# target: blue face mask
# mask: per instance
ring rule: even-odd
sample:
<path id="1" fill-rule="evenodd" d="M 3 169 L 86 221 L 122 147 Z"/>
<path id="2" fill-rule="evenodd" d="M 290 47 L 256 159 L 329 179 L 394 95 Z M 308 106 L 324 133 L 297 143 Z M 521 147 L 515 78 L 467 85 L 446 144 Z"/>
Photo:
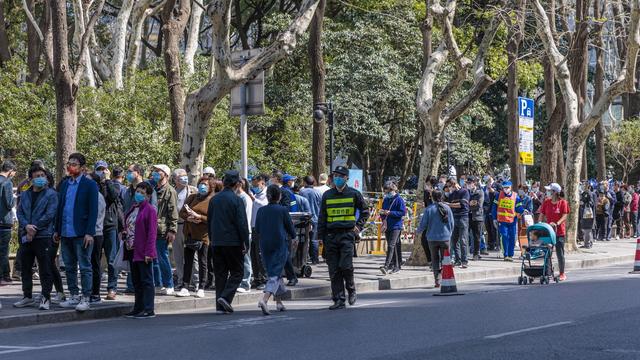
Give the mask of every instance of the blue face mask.
<path id="1" fill-rule="evenodd" d="M 259 187 L 251 187 L 251 191 L 255 194 L 258 194 L 262 192 L 262 189 Z"/>
<path id="2" fill-rule="evenodd" d="M 95 175 L 101 178 L 105 177 L 104 176 L 104 171 L 102 170 L 96 170 L 95 173 Z"/>
<path id="3" fill-rule="evenodd" d="M 460 179 L 459 184 L 461 187 L 464 187 L 465 181 L 464 179 Z"/>
<path id="4" fill-rule="evenodd" d="M 134 195 L 134 200 L 136 203 L 140 203 L 144 201 L 145 200 L 145 196 L 141 194 L 136 192 Z"/>
<path id="5" fill-rule="evenodd" d="M 333 182 L 336 186 L 338 188 L 342 188 L 346 183 L 346 179 L 342 177 L 337 176 L 333 178 Z"/>
<path id="6" fill-rule="evenodd" d="M 187 184 L 189 179 L 188 176 L 182 176 L 179 178 L 179 182 L 183 185 L 186 185 Z"/>
<path id="7" fill-rule="evenodd" d="M 160 182 L 161 178 L 161 176 L 159 172 L 155 171 L 151 174 L 152 179 L 154 180 L 156 184 Z"/>
<path id="8" fill-rule="evenodd" d="M 32 183 L 33 185 L 39 188 L 41 188 L 45 187 L 48 183 L 48 181 L 46 177 L 38 177 L 34 179 L 33 178 Z"/>
<path id="9" fill-rule="evenodd" d="M 199 184 L 198 186 L 198 190 L 199 194 L 204 195 L 206 195 L 209 191 L 209 189 L 207 185 L 205 184 Z"/>
<path id="10" fill-rule="evenodd" d="M 126 179 L 129 183 L 133 183 L 135 179 L 135 176 L 133 172 L 128 172 L 126 175 Z"/>
<path id="11" fill-rule="evenodd" d="M 391 199 L 394 198 L 395 194 L 396 193 L 390 192 L 389 193 L 385 193 L 384 197 L 387 199 Z"/>

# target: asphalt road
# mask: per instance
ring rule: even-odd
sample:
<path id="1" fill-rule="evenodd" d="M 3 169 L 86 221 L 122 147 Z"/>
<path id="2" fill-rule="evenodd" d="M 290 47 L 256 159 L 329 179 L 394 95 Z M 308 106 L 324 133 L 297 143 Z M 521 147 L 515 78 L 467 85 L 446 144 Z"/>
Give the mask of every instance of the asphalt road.
<path id="1" fill-rule="evenodd" d="M 569 281 L 559 284 L 518 286 L 513 278 L 493 281 L 457 284 L 466 295 L 453 297 L 433 297 L 433 289 L 390 291 L 361 295 L 357 305 L 349 309 L 333 312 L 325 309 L 330 303 L 323 299 L 287 303 L 289 311 L 264 318 L 255 306 L 238 307 L 234 315 L 216 315 L 212 310 L 163 314 L 154 319 L 142 320 L 116 319 L 0 330 L 0 359 L 181 359 L 350 359 L 640 359 L 640 339 L 637 334 L 640 323 L 640 275 L 628 275 L 629 265 L 569 273 Z"/>

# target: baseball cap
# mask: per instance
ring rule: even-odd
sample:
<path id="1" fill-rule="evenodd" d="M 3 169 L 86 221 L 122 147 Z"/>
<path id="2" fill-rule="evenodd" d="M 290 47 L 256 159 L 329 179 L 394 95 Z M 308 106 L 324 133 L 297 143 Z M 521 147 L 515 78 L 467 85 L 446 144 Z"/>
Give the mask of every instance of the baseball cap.
<path id="1" fill-rule="evenodd" d="M 283 181 L 286 183 L 287 182 L 292 181 L 297 179 L 298 178 L 294 176 L 289 174 L 285 174 L 283 177 Z"/>
<path id="2" fill-rule="evenodd" d="M 236 170 L 230 170 L 225 172 L 223 182 L 225 186 L 236 184 L 240 181 L 240 176 L 238 171 Z"/>
<path id="3" fill-rule="evenodd" d="M 512 187 L 512 182 L 507 180 L 508 181 L 504 181 L 502 184 L 502 187 Z"/>
<path id="4" fill-rule="evenodd" d="M 159 164 L 157 165 L 153 165 L 152 167 L 161 171 L 165 173 L 165 175 L 169 176 L 171 173 L 170 169 L 167 165 L 163 164 Z"/>
<path id="5" fill-rule="evenodd" d="M 338 166 L 334 169 L 333 173 L 339 174 L 344 176 L 348 176 L 349 174 L 349 169 L 343 166 Z"/>
<path id="6" fill-rule="evenodd" d="M 474 183 L 478 182 L 478 178 L 474 176 L 469 176 L 468 178 L 467 176 L 467 181 L 465 182 L 470 183 Z"/>
<path id="7" fill-rule="evenodd" d="M 561 192 L 562 189 L 560 185 L 556 183 L 552 183 L 545 187 L 546 190 L 550 190 L 556 192 Z"/>
<path id="8" fill-rule="evenodd" d="M 211 167 L 205 167 L 203 170 L 203 174 L 210 174 L 214 176 L 216 175 L 215 170 Z"/>
<path id="9" fill-rule="evenodd" d="M 108 164 L 107 162 L 103 160 L 100 160 L 95 163 L 94 170 L 97 170 L 99 168 L 108 168 Z"/>

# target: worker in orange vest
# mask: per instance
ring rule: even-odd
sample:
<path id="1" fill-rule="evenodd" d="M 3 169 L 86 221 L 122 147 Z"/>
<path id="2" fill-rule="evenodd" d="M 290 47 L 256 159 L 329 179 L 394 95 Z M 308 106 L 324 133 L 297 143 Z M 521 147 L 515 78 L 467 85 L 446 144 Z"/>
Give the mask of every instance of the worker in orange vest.
<path id="1" fill-rule="evenodd" d="M 496 197 L 492 206 L 492 216 L 494 220 L 497 220 L 499 232 L 502 238 L 504 261 L 512 262 L 513 260 L 515 243 L 517 235 L 517 214 L 521 214 L 525 212 L 520 198 L 517 193 L 512 191 L 512 184 L 509 180 L 502 183 L 502 190 L 497 198 Z"/>

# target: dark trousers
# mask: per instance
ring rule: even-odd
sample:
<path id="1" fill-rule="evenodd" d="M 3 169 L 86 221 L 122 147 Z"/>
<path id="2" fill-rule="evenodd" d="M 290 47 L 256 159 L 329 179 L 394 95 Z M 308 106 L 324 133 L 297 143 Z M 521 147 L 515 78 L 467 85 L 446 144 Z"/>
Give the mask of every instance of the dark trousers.
<path id="1" fill-rule="evenodd" d="M 487 246 L 489 250 L 494 250 L 498 247 L 497 236 L 498 232 L 496 227 L 491 216 L 492 215 L 485 215 L 485 227 L 487 231 Z"/>
<path id="2" fill-rule="evenodd" d="M 311 239 L 310 241 L 309 252 L 309 256 L 311 260 L 312 263 L 318 263 L 319 261 L 319 241 L 315 239 L 317 234 L 316 233 L 315 229 L 317 229 L 317 224 L 313 224 L 313 227 L 314 231 L 310 232 L 309 239 Z"/>
<path id="3" fill-rule="evenodd" d="M 597 214 L 596 217 L 596 222 L 597 234 L 596 239 L 601 241 L 606 239 L 607 235 L 608 221 L 608 217 L 603 214 Z"/>
<path id="4" fill-rule="evenodd" d="M 327 266 L 328 265 L 332 291 L 332 298 L 334 302 L 339 301 L 346 301 L 345 288 L 348 293 L 356 292 L 353 271 L 353 263 L 355 236 L 354 232 L 344 232 L 342 233 L 331 233 L 327 235 L 324 242 Z"/>
<path id="5" fill-rule="evenodd" d="M 241 246 L 212 246 L 214 268 L 216 299 L 222 298 L 231 303 L 239 286 L 242 281 L 244 272 L 244 255 Z M 217 310 L 224 310 L 220 305 L 216 303 Z"/>
<path id="6" fill-rule="evenodd" d="M 479 255 L 480 250 L 480 246 L 481 236 L 483 232 L 484 223 L 485 222 L 481 221 L 472 220 L 470 223 L 470 232 L 472 233 L 473 237 L 473 254 L 474 256 Z"/>
<path id="7" fill-rule="evenodd" d="M 104 240 L 104 236 L 95 236 L 93 246 L 91 257 L 92 277 L 92 296 L 100 296 L 100 288 L 102 273 L 102 265 L 101 263 L 102 251 Z"/>
<path id="8" fill-rule="evenodd" d="M 210 248 L 208 249 L 207 258 L 207 278 L 208 280 L 206 284 L 209 285 L 213 286 L 214 280 L 215 278 L 214 269 L 213 252 L 210 245 Z"/>
<path id="9" fill-rule="evenodd" d="M 33 266 L 36 259 L 37 259 L 39 266 L 39 272 L 42 289 L 42 294 L 46 299 L 50 299 L 50 295 L 52 288 L 52 277 L 50 269 L 49 254 L 49 248 L 51 240 L 48 238 L 37 238 L 29 242 L 19 244 L 23 251 L 20 251 L 21 262 L 25 267 L 25 269 L 31 269 Z M 21 274 L 23 296 L 27 298 L 32 298 L 33 283 L 31 271 L 23 271 Z"/>
<path id="10" fill-rule="evenodd" d="M 449 245 L 448 241 L 428 241 L 428 246 L 432 255 L 432 270 L 434 274 L 435 279 L 439 280 L 439 276 L 441 272 L 442 265 L 442 261 L 444 257 L 444 251 L 448 249 Z"/>
<path id="11" fill-rule="evenodd" d="M 250 250 L 253 278 L 254 278 L 253 282 L 255 286 L 262 285 L 266 284 L 267 280 L 266 273 L 262 259 L 262 255 L 260 251 L 260 237 L 256 234 L 255 229 L 252 231 L 251 252 Z"/>
<path id="12" fill-rule="evenodd" d="M 284 269 L 286 278 L 290 281 L 293 280 L 297 279 L 297 276 L 294 268 L 292 262 L 293 253 L 292 249 L 291 240 L 289 243 L 289 250 L 285 264 Z"/>
<path id="13" fill-rule="evenodd" d="M 208 270 L 207 267 L 207 257 L 209 246 L 201 243 L 200 247 L 197 249 L 187 246 L 184 247 L 184 256 L 183 279 L 182 287 L 187 288 L 192 277 L 194 258 L 197 253 L 198 259 L 198 289 L 203 289 L 206 283 Z"/>
<path id="14" fill-rule="evenodd" d="M 9 253 L 9 243 L 11 239 L 11 229 L 0 229 L 0 280 L 5 279 L 10 279 L 11 275 L 10 272 L 9 257 L 8 259 Z"/>
<path id="15" fill-rule="evenodd" d="M 401 228 L 396 230 L 387 230 L 385 233 L 387 244 L 387 251 L 385 263 L 385 268 L 392 268 L 398 270 L 400 269 L 400 264 L 398 246 L 396 245 L 400 242 Z"/>
<path id="16" fill-rule="evenodd" d="M 638 212 L 636 211 L 632 211 L 631 214 L 631 220 L 633 231 L 633 236 L 636 237 L 638 236 Z"/>
<path id="17" fill-rule="evenodd" d="M 48 256 L 48 260 L 50 265 L 50 269 L 52 276 L 53 285 L 58 293 L 63 294 L 64 290 L 61 275 L 58 267 L 56 263 L 57 255 L 58 257 L 59 242 L 57 243 L 52 241 L 50 246 L 48 248 L 49 251 Z"/>
<path id="18" fill-rule="evenodd" d="M 459 218 L 454 218 L 454 227 L 451 242 L 452 240 L 452 248 L 456 262 L 467 263 L 468 247 L 469 221 L 469 217 L 463 217 Z"/>
<path id="19" fill-rule="evenodd" d="M 147 263 L 143 261 L 131 261 L 131 272 L 135 295 L 135 299 L 133 311 L 137 313 L 144 311 L 150 312 L 154 310 L 154 299 L 155 293 L 153 275 L 153 266 L 152 262 Z"/>
<path id="20" fill-rule="evenodd" d="M 426 258 L 428 263 L 432 263 L 432 257 L 430 249 L 426 235 L 426 231 L 425 230 L 422 234 L 421 239 L 421 244 L 425 252 Z"/>
<path id="21" fill-rule="evenodd" d="M 558 260 L 559 271 L 561 274 L 564 273 L 565 269 L 565 238 L 563 237 L 557 237 L 556 246 L 555 244 L 556 253 Z"/>

